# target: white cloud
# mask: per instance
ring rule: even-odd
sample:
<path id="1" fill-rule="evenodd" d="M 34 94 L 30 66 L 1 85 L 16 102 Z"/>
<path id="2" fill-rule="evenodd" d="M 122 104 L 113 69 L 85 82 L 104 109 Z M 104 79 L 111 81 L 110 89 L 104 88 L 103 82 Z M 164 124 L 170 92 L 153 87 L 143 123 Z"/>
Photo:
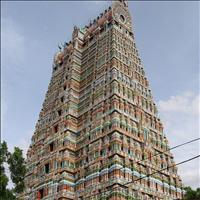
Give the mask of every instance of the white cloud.
<path id="1" fill-rule="evenodd" d="M 25 39 L 19 27 L 12 19 L 8 18 L 2 18 L 1 21 L 1 49 L 2 49 L 1 53 L 3 65 L 3 67 L 9 67 L 14 66 L 11 64 L 16 64 L 21 63 L 24 59 L 25 55 L 26 57 Z"/>
<path id="2" fill-rule="evenodd" d="M 193 187 L 194 188 L 200 187 L 200 178 L 199 163 L 200 165 L 199 160 L 195 160 L 190 163 L 186 163 L 185 165 L 181 165 L 178 167 L 179 171 L 179 175 L 180 174 L 182 179 L 186 185 L 189 185 Z"/>
<path id="3" fill-rule="evenodd" d="M 9 18 L 2 17 L 1 20 L 1 67 L 2 71 L 1 76 L 1 95 L 2 99 L 1 104 L 1 124 L 2 124 L 1 128 L 1 132 L 5 133 L 7 129 L 10 125 L 8 122 L 8 116 L 10 99 L 12 99 L 12 90 L 13 90 L 16 83 L 15 80 L 20 77 L 20 81 L 21 79 L 20 73 L 24 70 L 22 68 L 24 59 L 26 55 L 26 47 L 25 45 L 26 41 L 24 36 L 20 27 L 13 19 Z"/>
<path id="4" fill-rule="evenodd" d="M 10 142 L 8 144 L 9 151 L 12 152 L 14 151 L 14 148 L 15 146 L 18 147 L 23 150 L 23 154 L 24 158 L 26 158 L 26 154 L 29 146 L 30 146 L 31 138 L 34 132 L 33 130 L 29 130 L 31 131 L 26 131 L 26 134 L 22 135 L 24 136 L 20 138 L 14 143 Z"/>
<path id="5" fill-rule="evenodd" d="M 199 108 L 199 95 L 195 96 L 194 95 L 193 93 L 189 92 L 185 92 L 184 94 L 177 96 L 171 96 L 169 100 L 165 101 L 159 101 L 159 107 L 161 111 L 168 112 L 176 112 L 188 114 L 194 114 L 198 115 L 200 111 Z"/>
<path id="6" fill-rule="evenodd" d="M 16 24 L 12 19 L 3 17 L 1 20 L 1 66 L 2 70 L 1 77 L 1 89 L 2 101 L 1 103 L 2 109 L 1 113 L 2 125 L 4 125 L 6 121 L 5 119 L 6 117 L 6 113 L 8 112 L 9 106 L 7 100 L 8 99 L 9 99 L 8 95 L 12 81 L 10 82 L 9 83 L 8 76 L 8 75 L 13 73 L 14 74 L 16 78 L 19 74 L 15 72 L 20 72 L 20 71 L 22 67 L 21 63 L 22 63 L 26 55 L 25 40 L 25 38 L 21 32 L 19 25 Z"/>
<path id="7" fill-rule="evenodd" d="M 168 100 L 162 100 L 158 102 L 158 106 L 159 112 L 161 116 L 161 120 L 163 121 L 166 135 L 170 143 L 171 147 L 188 141 L 199 137 L 200 131 L 199 122 L 199 117 L 200 111 L 199 107 L 200 99 L 200 94 L 195 94 L 191 92 L 184 92 L 183 94 L 175 96 L 171 96 Z M 189 185 L 195 188 L 199 186 L 200 178 L 200 174 L 199 170 L 200 166 L 199 164 L 199 160 L 194 160 L 189 163 L 189 162 L 182 165 L 178 166 L 179 173 L 185 185 Z M 195 156 L 199 154 L 199 141 L 192 143 L 176 149 L 171 152 L 174 154 L 176 163 L 177 163 Z"/>
<path id="8" fill-rule="evenodd" d="M 9 180 L 8 183 L 7 188 L 9 188 L 10 189 L 14 187 L 14 185 L 11 179 L 11 173 L 10 175 L 9 165 L 6 163 L 4 163 L 5 170 L 5 174 L 6 174 Z"/>
<path id="9" fill-rule="evenodd" d="M 8 106 L 6 102 L 5 97 L 2 97 L 1 100 L 1 124 L 2 124 L 1 128 L 1 132 L 2 134 L 2 130 L 4 129 L 3 125 L 4 126 L 6 114 L 8 110 Z"/>
<path id="10" fill-rule="evenodd" d="M 28 50 L 26 46 L 27 38 L 23 32 L 23 28 L 17 23 L 16 23 L 14 19 L 4 17 L 1 20 L 1 65 L 2 69 L 1 78 L 1 94 L 2 98 L 1 105 L 1 132 L 5 134 L 7 133 L 10 125 L 9 121 L 10 113 L 9 106 L 12 102 L 11 99 L 13 99 L 13 95 L 12 91 L 16 88 L 15 87 L 19 80 L 21 81 L 24 74 L 24 67 L 28 67 L 24 63 L 27 59 L 26 60 L 27 54 L 27 50 Z M 34 131 L 26 131 L 27 134 L 17 140 L 14 145 L 7 137 L 8 146 L 10 151 L 13 151 L 14 146 L 19 146 L 23 151 L 24 156 L 27 151 L 28 146 L 30 143 L 30 138 Z M 2 134 L 2 138 L 4 139 L 8 136 Z"/>

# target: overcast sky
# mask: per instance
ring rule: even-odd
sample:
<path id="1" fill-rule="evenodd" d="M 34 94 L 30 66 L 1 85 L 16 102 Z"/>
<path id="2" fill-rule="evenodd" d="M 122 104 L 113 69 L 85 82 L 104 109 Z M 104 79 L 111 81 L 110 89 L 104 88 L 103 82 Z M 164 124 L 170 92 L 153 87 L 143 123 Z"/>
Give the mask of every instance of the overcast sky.
<path id="1" fill-rule="evenodd" d="M 7 141 L 10 149 L 12 150 L 14 146 L 19 146 L 26 151 L 31 141 L 30 140 L 32 134 L 41 108 L 51 75 L 53 55 L 58 51 L 58 44 L 67 41 L 71 39 L 72 30 L 74 25 L 83 26 L 89 23 L 90 19 L 94 18 L 110 5 L 110 1 L 104 2 L 97 1 L 51 2 L 41 2 L 37 1 L 29 2 L 9 2 L 1 2 L 1 120 L 2 124 L 1 129 L 2 138 Z M 149 80 L 154 98 L 157 103 L 161 119 L 164 123 L 165 131 L 170 143 L 171 147 L 199 137 L 199 68 L 199 2 L 166 2 L 153 2 L 133 1 L 129 3 L 129 7 L 133 20 L 133 25 L 136 38 L 136 42 L 147 76 Z M 186 185 L 189 185 L 195 188 L 200 186 L 200 163 L 198 159 L 180 166 L 178 171 Z M 173 150 L 175 157 L 175 161 L 179 162 L 199 154 L 198 141 L 189 145 Z"/>

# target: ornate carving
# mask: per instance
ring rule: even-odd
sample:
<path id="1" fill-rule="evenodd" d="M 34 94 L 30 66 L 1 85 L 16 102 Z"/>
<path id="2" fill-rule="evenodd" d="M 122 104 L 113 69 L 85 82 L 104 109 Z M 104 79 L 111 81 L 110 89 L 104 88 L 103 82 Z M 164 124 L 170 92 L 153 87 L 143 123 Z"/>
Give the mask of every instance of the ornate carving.
<path id="1" fill-rule="evenodd" d="M 113 17 L 118 23 L 122 24 L 131 32 L 132 32 L 131 21 L 131 16 L 129 12 L 127 2 L 125 1 L 114 1 L 113 4 L 112 9 Z"/>

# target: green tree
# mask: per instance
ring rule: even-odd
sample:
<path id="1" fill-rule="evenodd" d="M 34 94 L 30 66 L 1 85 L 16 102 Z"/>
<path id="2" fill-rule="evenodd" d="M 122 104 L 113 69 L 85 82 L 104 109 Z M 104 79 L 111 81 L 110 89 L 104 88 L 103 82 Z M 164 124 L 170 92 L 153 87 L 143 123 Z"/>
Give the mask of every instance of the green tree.
<path id="1" fill-rule="evenodd" d="M 18 194 L 24 191 L 25 186 L 24 181 L 24 179 L 26 171 L 25 165 L 25 161 L 23 157 L 23 154 L 21 149 L 17 147 L 15 147 L 13 153 L 10 153 L 8 160 L 9 167 L 11 175 L 11 179 L 15 186 L 14 191 Z"/>
<path id="2" fill-rule="evenodd" d="M 7 160 L 7 157 L 8 151 L 6 142 L 4 140 L 4 142 L 0 144 L 0 193 L 4 198 L 6 194 L 6 188 L 8 183 L 8 179 L 5 173 L 5 169 L 4 165 Z"/>
<path id="3" fill-rule="evenodd" d="M 186 192 L 184 196 L 184 200 L 200 200 L 200 188 L 197 188 L 196 192 L 195 190 L 194 190 L 190 187 L 186 187 L 185 190 Z"/>
<path id="4" fill-rule="evenodd" d="M 4 140 L 4 142 L 0 143 L 0 198 L 3 199 L 7 199 L 11 200 L 15 199 L 15 197 L 12 192 L 11 190 L 7 189 L 7 185 L 9 180 L 5 173 L 5 168 L 4 166 L 7 161 L 8 157 L 8 151 L 7 144 Z"/>
<path id="5" fill-rule="evenodd" d="M 14 148 L 14 152 L 13 153 L 9 153 L 8 151 L 7 144 L 4 140 L 1 144 L 0 142 L 0 199 L 3 200 L 14 200 L 16 199 L 15 194 L 19 194 L 19 193 L 23 192 L 24 188 L 24 177 L 26 172 L 25 167 L 25 163 L 21 149 L 17 147 Z M 11 175 L 12 182 L 15 184 L 15 188 L 13 190 L 7 189 L 8 182 L 9 180 L 5 172 L 6 171 L 5 166 L 6 163 L 9 164 L 9 168 Z"/>
<path id="6" fill-rule="evenodd" d="M 4 141 L 1 143 L 0 144 L 0 163 L 1 165 L 5 162 L 7 161 L 8 153 L 7 143 Z"/>

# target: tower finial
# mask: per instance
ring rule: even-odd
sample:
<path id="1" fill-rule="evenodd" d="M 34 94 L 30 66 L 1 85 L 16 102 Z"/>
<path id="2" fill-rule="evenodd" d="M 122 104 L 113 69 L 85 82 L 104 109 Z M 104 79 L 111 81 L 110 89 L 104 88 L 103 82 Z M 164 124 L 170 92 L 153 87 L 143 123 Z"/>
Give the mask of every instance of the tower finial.
<path id="1" fill-rule="evenodd" d="M 124 7 L 128 7 L 128 1 L 126 0 L 116 0 L 118 1 L 114 0 L 113 0 L 113 4 L 115 2 L 120 2 Z"/>

